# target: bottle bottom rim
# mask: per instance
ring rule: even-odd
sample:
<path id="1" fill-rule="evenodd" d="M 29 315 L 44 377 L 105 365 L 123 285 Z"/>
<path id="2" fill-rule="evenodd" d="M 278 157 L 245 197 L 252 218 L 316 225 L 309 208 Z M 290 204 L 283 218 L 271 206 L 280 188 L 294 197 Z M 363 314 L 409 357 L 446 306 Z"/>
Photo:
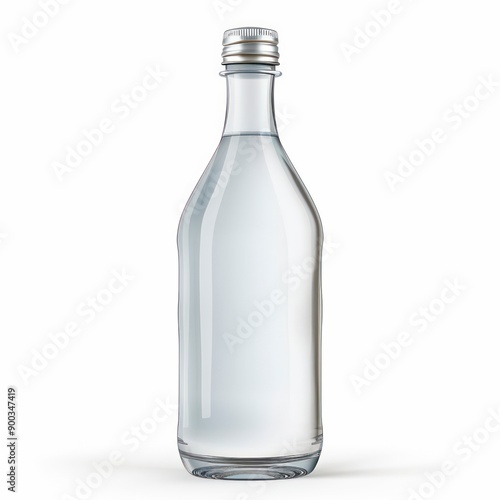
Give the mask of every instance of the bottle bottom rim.
<path id="1" fill-rule="evenodd" d="M 264 480 L 287 479 L 301 477 L 311 473 L 314 469 L 319 459 L 320 451 L 305 455 L 252 458 L 230 457 L 219 457 L 193 454 L 179 451 L 183 463 L 188 472 L 197 477 L 209 479 L 236 480 Z"/>

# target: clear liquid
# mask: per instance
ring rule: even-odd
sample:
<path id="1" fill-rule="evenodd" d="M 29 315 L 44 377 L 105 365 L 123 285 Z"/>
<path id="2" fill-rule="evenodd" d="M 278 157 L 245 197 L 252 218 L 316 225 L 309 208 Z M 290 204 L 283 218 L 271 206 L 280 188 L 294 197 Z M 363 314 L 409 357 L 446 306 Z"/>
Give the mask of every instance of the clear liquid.
<path id="1" fill-rule="evenodd" d="M 321 287 L 320 280 L 320 259 L 323 236 L 319 217 L 311 199 L 290 162 L 276 135 L 225 135 L 182 214 L 178 235 L 180 268 L 179 297 L 180 383 L 178 436 L 180 455 L 195 462 L 201 457 L 240 467 L 253 461 L 261 466 L 286 463 L 288 458 L 319 454 L 322 442 L 320 370 Z M 259 469 L 253 475 L 241 472 L 242 479 L 259 478 Z M 306 465 L 298 475 L 309 472 Z"/>

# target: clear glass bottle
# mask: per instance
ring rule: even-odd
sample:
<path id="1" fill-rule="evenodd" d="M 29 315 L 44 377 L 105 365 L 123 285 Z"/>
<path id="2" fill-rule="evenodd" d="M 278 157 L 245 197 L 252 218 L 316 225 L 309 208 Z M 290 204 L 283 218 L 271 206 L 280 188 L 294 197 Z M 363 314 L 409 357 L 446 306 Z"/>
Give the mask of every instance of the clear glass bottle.
<path id="1" fill-rule="evenodd" d="M 228 94 L 226 120 L 221 142 L 183 211 L 178 232 L 179 266 L 179 402 L 178 447 L 183 464 L 194 476 L 222 479 L 274 479 L 300 477 L 311 472 L 318 461 L 322 445 L 321 393 L 321 257 L 323 234 L 320 219 L 312 200 L 281 145 L 276 127 L 273 94 L 278 62 L 277 32 L 259 28 L 241 28 L 225 31 L 223 58 Z"/>

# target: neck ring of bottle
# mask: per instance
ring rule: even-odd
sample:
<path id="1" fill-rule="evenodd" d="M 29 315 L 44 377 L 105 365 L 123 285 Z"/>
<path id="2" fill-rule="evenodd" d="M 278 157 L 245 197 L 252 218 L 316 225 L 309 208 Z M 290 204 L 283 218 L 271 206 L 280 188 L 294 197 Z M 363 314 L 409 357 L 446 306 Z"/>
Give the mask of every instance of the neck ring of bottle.
<path id="1" fill-rule="evenodd" d="M 282 72 L 275 70 L 262 68 L 248 69 L 250 68 L 240 69 L 233 68 L 231 69 L 227 69 L 219 73 L 220 76 L 226 76 L 231 74 L 242 73 L 246 73 L 267 74 L 277 77 L 282 76 Z"/>

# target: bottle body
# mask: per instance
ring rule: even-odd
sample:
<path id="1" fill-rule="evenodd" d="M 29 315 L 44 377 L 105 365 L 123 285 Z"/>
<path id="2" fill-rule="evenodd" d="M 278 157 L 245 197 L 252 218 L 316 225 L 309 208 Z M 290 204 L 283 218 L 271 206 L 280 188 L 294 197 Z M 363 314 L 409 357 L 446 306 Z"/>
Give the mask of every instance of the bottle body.
<path id="1" fill-rule="evenodd" d="M 321 252 L 323 236 L 319 216 L 307 192 L 285 153 L 277 136 L 269 134 L 224 135 L 216 152 L 189 201 L 181 219 L 178 236 L 180 267 L 179 309 L 180 351 L 179 448 L 184 463 L 190 472 L 205 477 L 256 478 L 300 476 L 310 472 L 318 460 L 322 444 L 320 355 L 321 341 Z"/>
<path id="2" fill-rule="evenodd" d="M 178 447 L 183 464 L 194 476 L 222 479 L 273 479 L 299 477 L 311 472 L 318 461 L 322 445 L 321 401 L 321 258 L 323 235 L 320 219 L 311 198 L 281 145 L 276 128 L 274 109 L 274 83 L 278 61 L 276 31 L 259 28 L 240 28 L 225 32 L 223 56 L 228 93 L 224 132 L 218 147 L 183 211 L 178 232 L 179 266 L 179 402 Z"/>

